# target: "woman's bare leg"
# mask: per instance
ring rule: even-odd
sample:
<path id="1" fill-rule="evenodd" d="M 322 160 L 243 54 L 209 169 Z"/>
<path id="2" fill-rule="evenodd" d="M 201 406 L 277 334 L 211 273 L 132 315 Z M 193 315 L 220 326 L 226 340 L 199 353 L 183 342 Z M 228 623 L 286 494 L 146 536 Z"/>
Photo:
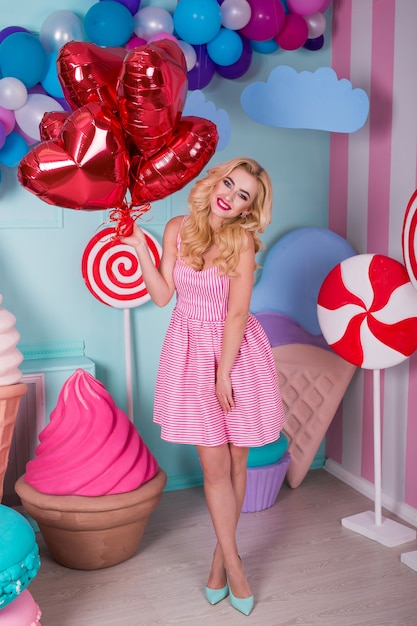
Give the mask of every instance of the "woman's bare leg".
<path id="1" fill-rule="evenodd" d="M 251 595 L 250 588 L 243 571 L 243 566 L 239 558 L 236 542 L 236 530 L 246 490 L 246 468 L 248 449 L 226 444 L 212 448 L 197 446 L 204 475 L 204 488 L 207 503 L 218 541 L 214 553 L 208 584 L 209 588 L 220 589 L 226 584 L 226 572 L 235 597 L 247 597 Z"/>

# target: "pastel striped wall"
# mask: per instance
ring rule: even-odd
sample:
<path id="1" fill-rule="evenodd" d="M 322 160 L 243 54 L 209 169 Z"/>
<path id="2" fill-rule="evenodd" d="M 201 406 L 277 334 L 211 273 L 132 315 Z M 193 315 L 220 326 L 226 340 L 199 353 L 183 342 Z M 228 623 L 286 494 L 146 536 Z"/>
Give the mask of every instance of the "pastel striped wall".
<path id="1" fill-rule="evenodd" d="M 408 201 L 417 186 L 417 74 L 415 68 L 417 45 L 415 30 L 417 23 L 417 2 L 413 0 L 333 0 L 332 49 L 332 65 L 338 76 L 350 79 L 354 87 L 364 88 L 370 99 L 370 113 L 365 127 L 351 135 L 332 134 L 330 147 L 329 228 L 348 239 L 358 253 L 380 253 L 402 261 L 401 234 L 404 215 Z M 382 491 L 387 500 L 394 504 L 417 509 L 417 353 L 400 365 L 381 371 L 382 413 Z M 358 370 L 327 436 L 325 455 L 351 476 L 373 484 L 373 388 L 371 371 Z"/>

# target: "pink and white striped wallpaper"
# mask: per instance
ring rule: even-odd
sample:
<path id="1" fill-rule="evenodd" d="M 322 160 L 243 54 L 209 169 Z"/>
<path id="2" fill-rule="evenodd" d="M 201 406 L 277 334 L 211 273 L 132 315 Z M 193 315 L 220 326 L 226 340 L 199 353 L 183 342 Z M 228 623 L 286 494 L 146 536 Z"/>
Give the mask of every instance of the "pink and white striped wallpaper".
<path id="1" fill-rule="evenodd" d="M 329 228 L 347 239 L 358 253 L 378 253 L 387 255 L 402 262 L 401 232 L 407 203 L 417 186 L 417 39 L 415 35 L 417 24 L 417 2 L 413 0 L 333 0 L 332 47 L 332 66 L 339 78 L 349 78 L 353 86 L 363 88 L 370 98 L 370 114 L 364 127 L 350 135 L 332 133 L 330 155 Z M 417 353 L 401 364 L 381 372 L 382 466 L 382 492 L 392 501 L 417 509 Z M 353 476 L 373 483 L 373 394 L 372 371 L 358 370 L 326 437 L 326 456 L 340 465 L 345 471 Z"/>

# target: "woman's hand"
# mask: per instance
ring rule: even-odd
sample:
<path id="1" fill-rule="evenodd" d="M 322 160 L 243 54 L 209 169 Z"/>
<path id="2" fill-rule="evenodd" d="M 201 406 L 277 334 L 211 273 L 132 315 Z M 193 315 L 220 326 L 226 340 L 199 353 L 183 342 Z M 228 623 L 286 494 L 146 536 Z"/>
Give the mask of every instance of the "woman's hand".
<path id="1" fill-rule="evenodd" d="M 232 385 L 231 381 L 230 376 L 219 375 L 218 372 L 216 382 L 216 395 L 223 411 L 226 413 L 230 412 L 235 406 L 233 398 L 233 394 Z"/>
<path id="2" fill-rule="evenodd" d="M 133 229 L 132 233 L 128 236 L 120 236 L 120 242 L 124 244 L 132 246 L 136 249 L 143 245 L 147 246 L 147 243 L 145 235 L 141 228 L 133 221 Z"/>

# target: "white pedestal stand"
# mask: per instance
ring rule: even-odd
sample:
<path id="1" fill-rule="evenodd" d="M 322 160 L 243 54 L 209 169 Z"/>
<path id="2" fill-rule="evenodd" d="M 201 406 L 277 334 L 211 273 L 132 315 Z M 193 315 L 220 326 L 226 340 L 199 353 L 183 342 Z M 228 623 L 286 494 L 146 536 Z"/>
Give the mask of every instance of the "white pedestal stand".
<path id="1" fill-rule="evenodd" d="M 401 562 L 417 572 L 417 551 L 412 551 L 410 552 L 401 554 Z"/>
<path id="2" fill-rule="evenodd" d="M 368 511 L 345 518 L 341 520 L 343 526 L 353 531 L 363 535 L 388 547 L 393 547 L 407 542 L 412 541 L 416 538 L 416 531 L 406 526 L 389 519 L 382 516 L 381 511 L 381 428 L 380 401 L 380 370 L 373 370 L 373 383 L 374 437 L 374 472 L 375 494 L 374 512 Z"/>
<path id="3" fill-rule="evenodd" d="M 134 422 L 133 400 L 132 379 L 132 370 L 131 347 L 131 336 L 130 313 L 130 308 L 124 308 L 124 323 L 125 355 L 126 386 L 128 414 L 129 421 Z"/>

